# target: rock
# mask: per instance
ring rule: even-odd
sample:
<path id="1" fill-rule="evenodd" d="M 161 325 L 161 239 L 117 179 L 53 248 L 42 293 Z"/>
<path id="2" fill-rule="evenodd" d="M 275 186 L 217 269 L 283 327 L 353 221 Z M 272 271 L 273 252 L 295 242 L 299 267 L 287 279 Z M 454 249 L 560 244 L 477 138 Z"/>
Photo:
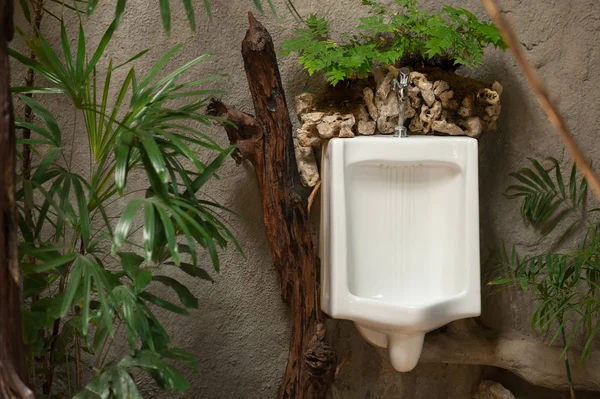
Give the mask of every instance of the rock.
<path id="1" fill-rule="evenodd" d="M 490 117 L 497 117 L 500 115 L 501 109 L 501 104 L 499 103 L 495 103 L 497 104 L 491 105 L 485 108 L 486 114 Z"/>
<path id="2" fill-rule="evenodd" d="M 418 83 L 417 81 L 417 86 L 420 90 L 421 91 L 421 95 L 426 104 L 431 107 L 435 103 L 436 99 L 433 89 L 433 86 L 431 82 L 425 81 L 419 81 Z"/>
<path id="3" fill-rule="evenodd" d="M 379 116 L 377 108 L 375 104 L 374 103 L 374 94 L 372 89 L 367 87 L 363 89 L 363 98 L 368 111 L 370 115 L 373 120 L 377 120 Z"/>
<path id="4" fill-rule="evenodd" d="M 297 96 L 295 100 L 295 107 L 296 113 L 299 117 L 305 113 L 313 110 L 316 104 L 316 99 L 315 95 L 311 93 L 305 92 Z"/>
<path id="5" fill-rule="evenodd" d="M 490 88 L 498 94 L 498 96 L 502 96 L 503 91 L 503 87 L 499 82 L 495 81 Z"/>
<path id="6" fill-rule="evenodd" d="M 329 115 L 323 117 L 321 122 L 317 126 L 317 130 L 320 137 L 324 139 L 330 139 L 334 137 L 339 135 L 339 133 L 341 126 L 340 114 L 336 113 L 337 114 Z"/>
<path id="7" fill-rule="evenodd" d="M 363 135 L 371 135 L 375 134 L 376 126 L 376 122 L 371 120 L 365 121 L 360 119 L 357 126 L 357 130 L 358 134 Z"/>
<path id="8" fill-rule="evenodd" d="M 301 121 L 306 124 L 307 123 L 315 124 L 315 125 L 319 123 L 324 116 L 326 114 L 322 112 L 312 112 L 310 113 L 305 113 L 301 115 Z"/>
<path id="9" fill-rule="evenodd" d="M 418 95 L 420 94 L 420 90 L 418 87 L 414 86 L 410 86 L 408 92 L 409 101 L 411 105 L 414 109 L 420 109 L 420 108 L 422 104 L 422 98 Z"/>
<path id="10" fill-rule="evenodd" d="M 339 133 L 339 137 L 342 138 L 351 138 L 355 136 L 354 131 L 353 133 L 353 128 L 356 122 L 353 114 L 346 114 L 348 115 L 343 115 L 341 118 L 341 125 Z"/>
<path id="11" fill-rule="evenodd" d="M 433 84 L 427 80 L 426 76 L 418 72 L 411 72 L 409 78 L 413 83 L 419 90 L 423 99 L 427 104 L 427 105 L 431 107 L 435 101 L 435 95 L 433 89 Z"/>
<path id="12" fill-rule="evenodd" d="M 297 132 L 296 136 L 298 140 L 302 146 L 318 146 L 321 144 L 321 140 L 318 134 L 317 127 L 320 122 L 324 117 L 326 113 L 320 112 L 312 112 L 308 113 L 305 113 L 300 116 L 300 118 L 303 124 Z"/>
<path id="13" fill-rule="evenodd" d="M 296 136 L 297 142 L 298 140 L 299 145 L 306 147 L 319 146 L 321 143 L 321 139 L 318 134 L 316 127 L 313 125 L 305 124 L 298 129 Z"/>
<path id="14" fill-rule="evenodd" d="M 391 118 L 389 119 L 385 117 L 380 117 L 377 121 L 377 130 L 378 130 L 380 134 L 391 134 L 395 131 L 394 130 L 397 125 L 398 117 L 396 116 L 395 118 Z"/>
<path id="15" fill-rule="evenodd" d="M 475 138 L 479 137 L 481 133 L 485 130 L 486 124 L 483 120 L 478 117 L 469 117 L 464 123 L 467 135 L 471 137 Z"/>
<path id="16" fill-rule="evenodd" d="M 420 118 L 418 117 L 414 117 L 413 119 L 412 117 L 409 127 L 409 131 L 413 133 L 418 133 L 423 132 L 423 124 Z"/>
<path id="17" fill-rule="evenodd" d="M 396 94 L 390 91 L 386 99 L 382 100 L 376 97 L 375 100 L 375 104 L 377 107 L 378 114 L 377 123 L 377 129 L 382 134 L 389 134 L 393 133 L 398 121 L 399 108 Z"/>
<path id="18" fill-rule="evenodd" d="M 380 99 L 386 99 L 392 89 L 393 84 L 393 80 L 398 76 L 399 70 L 393 66 L 388 66 L 389 71 L 381 81 L 377 83 L 377 87 L 376 96 Z"/>
<path id="19" fill-rule="evenodd" d="M 455 124 L 447 122 L 446 120 L 437 120 L 432 122 L 432 129 L 434 132 L 438 132 L 447 134 L 452 135 L 464 135 L 465 133 L 460 127 Z"/>
<path id="20" fill-rule="evenodd" d="M 411 107 L 410 103 L 405 103 L 404 114 L 404 119 L 407 120 L 414 117 L 416 114 L 416 110 L 412 107 Z"/>
<path id="21" fill-rule="evenodd" d="M 341 115 L 337 112 L 332 115 L 327 115 L 323 117 L 321 121 L 316 127 L 317 134 L 320 139 L 330 139 L 334 137 L 354 137 L 353 128 L 356 122 L 354 115 L 350 114 Z M 308 134 L 304 135 L 308 137 Z M 305 124 L 303 128 L 307 125 Z"/>
<path id="22" fill-rule="evenodd" d="M 445 91 L 439 95 L 439 99 L 441 100 L 442 106 L 443 108 L 451 111 L 455 111 L 457 110 L 459 106 L 458 101 L 454 100 L 453 99 L 455 93 L 451 90 L 447 90 L 449 91 Z"/>
<path id="23" fill-rule="evenodd" d="M 500 100 L 500 95 L 495 91 L 491 90 L 487 88 L 484 88 L 477 93 L 477 99 L 479 102 L 486 103 L 492 105 L 498 104 Z"/>
<path id="24" fill-rule="evenodd" d="M 300 175 L 302 184 L 306 187 L 314 187 L 319 180 L 319 173 L 316 160 L 313 151 L 312 147 L 301 146 L 299 142 L 295 140 L 294 145 L 298 168 Z"/>
<path id="25" fill-rule="evenodd" d="M 444 92 L 450 89 L 450 88 L 449 84 L 445 81 L 440 80 L 435 82 L 434 83 L 433 87 L 434 93 L 437 98 L 440 98 L 440 95 Z"/>
<path id="26" fill-rule="evenodd" d="M 358 119 L 357 130 L 358 134 L 363 135 L 374 135 L 376 127 L 376 122 L 373 120 L 371 118 L 365 107 L 360 107 L 358 111 Z"/>
<path id="27" fill-rule="evenodd" d="M 479 391 L 475 394 L 474 399 L 515 399 L 515 397 L 510 391 L 500 384 L 493 381 L 485 380 L 480 383 L 479 387 Z"/>
<path id="28" fill-rule="evenodd" d="M 431 107 L 435 102 L 436 100 L 433 90 L 422 90 L 421 93 L 423 99 L 427 105 Z"/>
<path id="29" fill-rule="evenodd" d="M 409 75 L 409 80 L 412 84 L 416 86 L 418 81 L 427 80 L 424 74 L 421 73 L 416 71 L 412 71 Z"/>
<path id="30" fill-rule="evenodd" d="M 421 106 L 421 112 L 419 117 L 422 123 L 423 131 L 426 135 L 430 131 L 434 120 L 436 120 L 440 117 L 442 109 L 441 102 L 437 101 L 432 105 L 434 106 L 430 108 L 425 105 Z"/>
<path id="31" fill-rule="evenodd" d="M 462 117 L 466 119 L 473 115 L 474 109 L 473 99 L 469 97 L 465 97 L 462 102 L 462 104 L 458 111 L 458 114 Z"/>

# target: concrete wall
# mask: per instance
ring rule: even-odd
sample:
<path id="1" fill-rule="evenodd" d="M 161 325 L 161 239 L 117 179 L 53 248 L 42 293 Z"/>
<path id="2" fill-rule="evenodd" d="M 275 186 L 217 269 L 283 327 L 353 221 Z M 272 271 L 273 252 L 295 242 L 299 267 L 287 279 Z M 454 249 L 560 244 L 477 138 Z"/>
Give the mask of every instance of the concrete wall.
<path id="1" fill-rule="evenodd" d="M 223 268 L 214 285 L 186 280 L 200 300 L 200 309 L 187 318 L 168 314 L 165 324 L 173 334 L 175 343 L 195 353 L 199 359 L 201 371 L 188 373 L 193 385 L 187 396 L 194 398 L 274 398 L 286 363 L 289 334 L 289 312 L 280 300 L 279 288 L 262 225 L 259 197 L 252 168 L 229 161 L 219 173 L 222 179 L 211 183 L 206 193 L 241 214 L 242 218 L 228 218 L 246 253 L 246 259 L 231 250 L 223 253 Z M 597 99 L 600 81 L 600 3 L 596 0 L 502 0 L 501 5 L 516 28 L 529 56 L 543 77 L 577 139 L 583 145 L 591 159 L 597 159 L 600 144 L 595 140 L 600 112 L 600 103 Z M 506 240 L 529 248 L 535 241 L 534 233 L 521 220 L 517 204 L 501 196 L 509 182 L 508 173 L 526 164 L 526 157 L 554 156 L 569 163 L 560 142 L 529 92 L 522 76 L 510 55 L 489 51 L 482 68 L 464 72 L 485 81 L 499 80 L 504 86 L 503 109 L 499 130 L 484 136 L 480 142 L 481 248 Z M 162 53 L 177 42 L 183 43 L 183 50 L 176 57 L 177 66 L 207 51 L 216 54 L 193 71 L 197 76 L 226 72 L 231 75 L 213 86 L 226 91 L 225 101 L 247 112 L 253 112 L 240 53 L 240 46 L 247 27 L 246 12 L 254 9 L 250 0 L 213 0 L 213 22 L 208 21 L 198 2 L 198 30 L 194 33 L 189 30 L 181 2 L 173 1 L 173 32 L 167 37 L 161 26 L 157 2 L 129 0 L 125 17 L 109 50 L 117 61 L 123 61 L 142 49 L 151 48 L 152 52 L 136 64 L 140 71 L 146 70 Z M 331 394 L 332 398 L 468 398 L 481 376 L 492 371 L 472 366 L 420 365 L 411 373 L 397 374 L 381 354 L 359 337 L 351 322 L 333 322 L 333 338 L 341 356 L 351 355 L 351 362 L 342 369 Z M 532 303 L 517 291 L 508 291 L 501 296 L 484 297 L 483 321 L 492 327 L 529 333 L 528 314 Z M 365 11 L 358 0 L 295 0 L 298 11 L 305 16 L 312 12 L 328 17 L 335 33 L 352 29 Z M 280 58 L 280 67 L 289 104 L 297 93 L 322 84 L 318 79 L 309 79 L 297 64 L 294 56 Z M 299 25 L 286 10 L 282 0 L 276 0 L 281 16 L 278 20 L 269 13 L 259 18 L 270 31 L 277 45 L 289 38 Z M 97 41 L 114 14 L 113 4 L 102 4 L 85 26 L 90 41 Z M 422 0 L 426 8 L 437 9 L 444 3 L 464 7 L 483 17 L 484 11 L 477 0 Z M 535 397 L 553 397 L 548 393 L 529 389 L 508 378 L 509 386 Z M 223 145 L 227 144 L 224 132 L 217 128 L 208 132 Z M 147 388 L 147 397 L 174 397 Z M 45 25 L 48 30 L 56 29 L 49 21 Z"/>

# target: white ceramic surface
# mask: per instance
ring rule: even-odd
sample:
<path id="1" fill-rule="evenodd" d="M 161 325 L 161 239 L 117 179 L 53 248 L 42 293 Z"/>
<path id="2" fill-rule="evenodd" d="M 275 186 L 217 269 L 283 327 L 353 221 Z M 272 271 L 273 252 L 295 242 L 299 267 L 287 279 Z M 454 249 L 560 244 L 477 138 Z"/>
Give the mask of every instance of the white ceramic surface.
<path id="1" fill-rule="evenodd" d="M 421 352 L 425 333 L 458 319 L 480 315 L 480 286 L 478 196 L 478 161 L 477 140 L 465 137 L 423 137 L 395 138 L 388 135 L 347 139 L 332 139 L 323 151 L 322 174 L 322 205 L 320 245 L 322 268 L 322 309 L 332 317 L 354 321 L 361 335 L 372 344 L 388 348 L 391 362 L 398 371 L 409 371 L 416 366 Z"/>

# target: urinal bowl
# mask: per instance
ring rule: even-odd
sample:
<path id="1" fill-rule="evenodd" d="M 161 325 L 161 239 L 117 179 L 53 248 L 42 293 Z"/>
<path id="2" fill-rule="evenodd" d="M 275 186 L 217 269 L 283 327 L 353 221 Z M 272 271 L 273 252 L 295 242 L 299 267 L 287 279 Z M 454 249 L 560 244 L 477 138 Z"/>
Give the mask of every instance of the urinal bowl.
<path id="1" fill-rule="evenodd" d="M 354 321 L 361 335 L 370 343 L 387 348 L 393 366 L 400 371 L 408 371 L 415 367 L 420 356 L 425 333 L 457 319 L 476 316 L 480 310 L 477 160 L 477 141 L 462 137 L 413 137 L 402 139 L 387 137 L 361 137 L 349 140 L 333 139 L 323 151 L 322 174 L 322 207 L 320 248 L 322 264 L 322 309 L 332 317 Z"/>

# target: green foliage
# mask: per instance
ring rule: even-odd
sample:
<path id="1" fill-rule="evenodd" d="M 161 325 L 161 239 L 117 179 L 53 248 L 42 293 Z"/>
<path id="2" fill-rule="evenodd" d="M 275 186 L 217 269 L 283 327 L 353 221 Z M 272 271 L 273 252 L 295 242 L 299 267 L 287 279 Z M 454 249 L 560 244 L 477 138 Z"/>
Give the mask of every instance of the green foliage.
<path id="1" fill-rule="evenodd" d="M 64 375 L 68 382 L 69 396 L 80 398 L 140 398 L 132 373 L 135 368 L 147 372 L 162 389 L 183 391 L 190 385 L 172 364 L 172 360 L 197 368 L 194 357 L 172 345 L 168 334 L 155 313 L 157 308 L 183 315 L 199 307 L 197 298 L 184 284 L 164 273 L 166 269 L 178 268 L 184 273 L 201 280 L 213 281 L 211 275 L 199 266 L 206 252 L 215 271 L 219 271 L 219 249 L 232 243 L 239 248 L 221 215 L 225 208 L 213 201 L 202 198 L 202 189 L 232 152 L 233 148 L 222 148 L 200 130 L 215 121 L 202 113 L 213 90 L 202 89 L 205 84 L 222 76 L 217 75 L 191 80 L 183 79 L 186 72 L 209 56 L 201 56 L 171 71 L 166 66 L 180 49 L 179 44 L 168 51 L 142 76 L 130 64 L 148 51 L 141 51 L 123 64 L 115 65 L 106 50 L 113 36 L 117 22 L 111 24 L 94 50 L 90 51 L 83 28 L 79 27 L 73 49 L 66 27 L 61 23 L 59 48 L 51 46 L 42 31 L 37 39 L 22 36 L 35 58 L 11 49 L 9 54 L 48 83 L 48 87 L 14 87 L 13 91 L 33 110 L 34 122 L 18 119 L 16 127 L 31 130 L 31 138 L 18 140 L 19 146 L 30 146 L 34 156 L 30 177 L 19 176 L 19 188 L 16 194 L 22 240 L 19 251 L 23 281 L 23 337 L 31 352 L 31 381 L 37 386 L 42 381 L 41 394 L 50 395 L 53 376 Z M 65 103 L 64 109 L 76 109 L 73 120 L 84 120 L 76 131 L 85 135 L 89 152 L 89 174 L 75 167 L 72 158 L 83 154 L 64 133 L 73 130 L 58 122 L 39 97 L 50 95 L 49 101 Z M 94 356 L 96 375 L 90 382 L 82 381 L 82 351 Z M 122 336 L 126 337 L 129 352 L 112 359 L 111 345 Z M 203 163 L 196 154 L 200 148 L 215 154 L 211 162 Z M 173 303 L 162 297 L 169 290 L 180 302 Z M 141 246 L 131 235 L 142 229 Z M 116 83 L 115 71 L 124 69 L 123 78 Z M 134 190 L 129 183 L 133 174 L 136 185 Z M 126 204 L 124 208 L 111 206 L 116 202 Z M 105 58 L 107 64 L 100 69 L 99 62 Z"/>
<path id="2" fill-rule="evenodd" d="M 329 26 L 327 20 L 311 15 L 306 22 L 307 27 L 296 31 L 296 37 L 283 43 L 283 53 L 299 52 L 299 62 L 311 75 L 316 72 L 324 74 L 333 86 L 344 79 L 365 78 L 376 64 L 390 65 L 400 61 L 407 57 L 422 58 L 426 61 L 438 58 L 446 58 L 456 65 L 464 65 L 471 68 L 480 65 L 483 59 L 483 51 L 490 44 L 498 48 L 506 49 L 496 25 L 479 21 L 477 17 L 469 11 L 448 6 L 444 7 L 441 13 L 431 14 L 418 9 L 415 0 L 396 0 L 397 9 L 389 9 L 383 6 L 377 1 L 363 0 L 363 5 L 371 6 L 372 16 L 362 18 L 357 29 L 360 33 L 355 35 L 344 35 L 345 41 L 339 43 L 329 39 Z"/>
<path id="3" fill-rule="evenodd" d="M 576 164 L 572 166 L 567 187 L 564 180 L 559 163 L 556 159 L 550 158 L 553 165 L 550 171 L 546 170 L 537 160 L 529 158 L 532 166 L 510 174 L 516 180 L 516 184 L 509 186 L 506 193 L 509 198 L 522 198 L 521 213 L 533 226 L 540 230 L 542 237 L 546 237 L 558 227 L 562 221 L 571 215 L 577 216 L 563 232 L 558 240 L 560 244 L 568 235 L 582 220 L 585 216 L 583 204 L 587 191 L 587 183 L 585 178 L 578 182 Z"/>
<path id="4" fill-rule="evenodd" d="M 588 187 L 585 179 L 579 180 L 576 165 L 572 167 L 568 181 L 564 180 L 558 160 L 551 158 L 551 168 L 545 168 L 538 160 L 530 159 L 531 166 L 510 174 L 516 182 L 507 189 L 507 197 L 521 199 L 521 215 L 539 231 L 542 239 L 554 232 L 559 236 L 553 246 L 565 242 L 566 237 L 572 237 L 579 242 L 573 249 L 563 252 L 519 255 L 514 244 L 509 252 L 504 245 L 495 258 L 499 267 L 500 276 L 492 281 L 492 285 L 518 283 L 525 292 L 530 291 L 538 302 L 531 316 L 531 329 L 544 333 L 556 330 L 552 340 L 562 339 L 564 354 L 578 335 L 585 337 L 582 358 L 590 356 L 593 341 L 600 327 L 600 300 L 597 295 L 600 272 L 600 223 L 594 217 L 599 209 L 586 210 L 584 205 Z M 565 366 L 569 368 L 568 358 Z"/>

